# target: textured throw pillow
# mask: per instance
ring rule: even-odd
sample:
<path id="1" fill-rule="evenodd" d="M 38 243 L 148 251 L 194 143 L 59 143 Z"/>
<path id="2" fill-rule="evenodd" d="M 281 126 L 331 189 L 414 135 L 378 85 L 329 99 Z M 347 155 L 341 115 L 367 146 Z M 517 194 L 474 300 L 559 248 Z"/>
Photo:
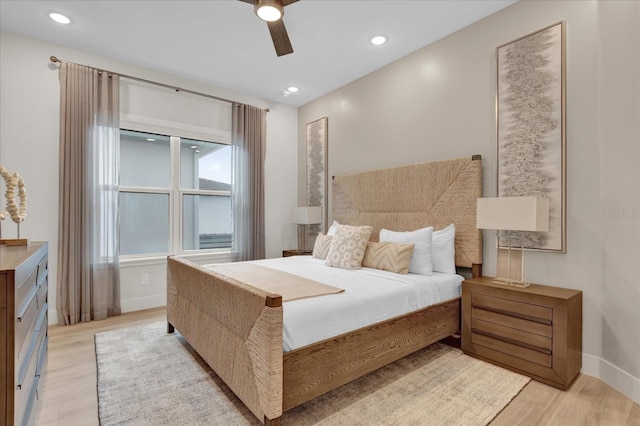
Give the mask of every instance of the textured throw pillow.
<path id="1" fill-rule="evenodd" d="M 373 229 L 371 226 L 358 226 L 340 225 L 332 239 L 329 251 L 326 260 L 326 265 L 348 269 L 360 269 L 362 261 L 364 257 L 368 241 Z"/>
<path id="2" fill-rule="evenodd" d="M 319 233 L 316 238 L 312 254 L 314 258 L 325 260 L 329 251 L 330 245 L 331 245 L 332 237 Z"/>
<path id="3" fill-rule="evenodd" d="M 441 230 L 433 232 L 432 241 L 432 255 L 433 271 L 449 274 L 456 274 L 455 259 L 455 225 L 452 224 Z"/>
<path id="4" fill-rule="evenodd" d="M 429 227 L 409 232 L 397 232 L 384 229 L 380 230 L 380 242 L 391 242 L 415 245 L 409 269 L 409 272 L 424 275 L 432 275 L 433 268 L 431 251 L 433 228 Z"/>
<path id="5" fill-rule="evenodd" d="M 387 242 L 369 242 L 362 262 L 362 266 L 372 268 L 389 271 L 401 274 L 408 274 L 411 259 L 414 249 L 414 244 L 403 244 Z"/>

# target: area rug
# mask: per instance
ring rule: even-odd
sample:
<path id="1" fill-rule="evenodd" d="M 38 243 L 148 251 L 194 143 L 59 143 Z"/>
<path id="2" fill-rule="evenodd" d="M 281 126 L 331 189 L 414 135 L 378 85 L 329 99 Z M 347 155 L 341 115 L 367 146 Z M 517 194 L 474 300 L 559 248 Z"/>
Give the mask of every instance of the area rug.
<path id="1" fill-rule="evenodd" d="M 486 425 L 515 397 L 531 379 L 465 355 L 458 349 L 437 343 L 291 410 L 282 416 L 283 425 Z M 96 334 L 95 338 L 97 365 L 99 418 L 101 425 L 256 425 L 261 424 L 235 396 L 178 333 L 167 335 L 165 322 L 146 325 Z"/>

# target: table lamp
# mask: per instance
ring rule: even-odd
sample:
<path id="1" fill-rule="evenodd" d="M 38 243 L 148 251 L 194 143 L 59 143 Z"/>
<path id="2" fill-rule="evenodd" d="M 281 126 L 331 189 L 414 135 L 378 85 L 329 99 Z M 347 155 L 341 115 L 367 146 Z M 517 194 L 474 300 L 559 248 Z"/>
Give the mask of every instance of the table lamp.
<path id="1" fill-rule="evenodd" d="M 501 236 L 507 239 L 506 255 L 502 254 L 499 243 L 497 260 L 496 279 L 492 282 L 521 287 L 528 287 L 529 283 L 524 280 L 524 236 L 513 235 L 513 231 L 548 232 L 549 228 L 549 199 L 533 196 L 525 196 L 523 197 L 490 197 L 477 199 L 477 208 L 476 229 L 497 229 L 498 243 Z M 520 240 L 520 244 L 514 254 L 512 240 Z M 502 235 L 500 231 L 507 231 Z"/>
<path id="2" fill-rule="evenodd" d="M 318 224 L 322 222 L 322 208 L 318 206 L 306 206 L 304 207 L 291 207 L 291 222 L 298 225 L 298 251 L 302 253 L 307 253 L 311 252 L 307 248 L 307 228 L 309 224 Z"/>

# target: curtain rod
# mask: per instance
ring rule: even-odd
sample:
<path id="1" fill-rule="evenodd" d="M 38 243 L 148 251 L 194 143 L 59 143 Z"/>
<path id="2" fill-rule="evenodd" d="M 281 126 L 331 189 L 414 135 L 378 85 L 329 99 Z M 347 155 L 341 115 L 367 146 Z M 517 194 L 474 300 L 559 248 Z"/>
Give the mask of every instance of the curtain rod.
<path id="1" fill-rule="evenodd" d="M 195 91 L 154 81 L 120 73 L 92 67 L 90 68 L 98 69 L 99 71 L 125 78 L 146 83 L 174 90 L 177 92 L 183 92 L 220 101 L 230 103 L 238 103 L 235 101 L 231 100 L 200 92 Z M 49 60 L 53 63 L 60 63 L 64 62 L 76 65 L 86 66 L 84 65 L 69 61 L 60 59 L 55 56 L 50 56 Z M 270 108 L 266 108 L 265 111 L 270 112 Z"/>

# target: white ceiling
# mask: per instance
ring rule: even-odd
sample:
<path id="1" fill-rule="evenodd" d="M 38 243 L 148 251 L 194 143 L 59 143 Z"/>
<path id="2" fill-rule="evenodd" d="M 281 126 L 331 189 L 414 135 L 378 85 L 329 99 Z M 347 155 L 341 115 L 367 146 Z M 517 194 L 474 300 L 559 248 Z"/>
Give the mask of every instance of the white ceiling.
<path id="1" fill-rule="evenodd" d="M 193 1 L 152 0 L 84 1 L 62 1 L 0 0 L 0 29 L 17 33 L 189 78 L 260 97 L 296 106 L 302 105 L 373 71 L 511 4 L 517 0 L 451 0 L 447 1 L 411 0 L 303 0 L 285 7 L 284 21 L 295 53 L 277 58 L 266 24 L 255 16 L 252 5 L 233 0 Z M 46 14 L 52 11 L 63 13 L 72 19 L 72 24 L 64 26 L 51 21 Z M 388 36 L 388 42 L 382 46 L 373 46 L 368 40 L 379 33 Z M 291 85 L 299 86 L 300 91 L 285 98 L 282 92 Z"/>

